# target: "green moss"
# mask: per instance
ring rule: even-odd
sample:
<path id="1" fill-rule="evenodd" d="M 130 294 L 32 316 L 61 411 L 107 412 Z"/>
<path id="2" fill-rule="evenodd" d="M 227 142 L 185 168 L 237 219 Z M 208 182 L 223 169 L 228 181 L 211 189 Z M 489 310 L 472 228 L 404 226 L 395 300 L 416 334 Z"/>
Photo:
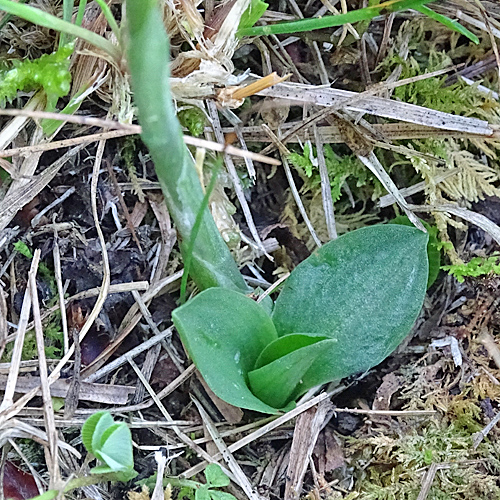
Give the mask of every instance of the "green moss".
<path id="1" fill-rule="evenodd" d="M 346 182 L 356 198 L 364 200 L 369 198 L 376 199 L 383 193 L 383 189 L 376 177 L 360 162 L 354 154 L 341 155 L 336 153 L 329 144 L 324 145 L 324 154 L 332 192 L 332 197 L 334 202 L 338 201 L 341 197 L 341 189 L 345 182 Z M 306 189 L 316 190 L 320 185 L 321 181 L 318 167 L 314 165 L 316 156 L 316 149 L 306 142 L 302 154 L 297 152 L 291 153 L 289 157 L 290 162 L 298 169 L 304 173 L 307 178 L 307 185 Z"/>
<path id="2" fill-rule="evenodd" d="M 488 257 L 473 257 L 468 263 L 462 264 L 442 266 L 441 269 L 448 271 L 449 274 L 454 276 L 460 283 L 464 282 L 465 277 L 473 277 L 486 276 L 491 274 L 500 275 L 500 265 L 498 262 L 500 255 L 499 254 L 495 254 Z"/>
<path id="3" fill-rule="evenodd" d="M 416 500 L 422 487 L 422 479 L 431 462 L 442 466 L 435 476 L 427 500 L 448 500 L 458 498 L 476 499 L 480 498 L 493 499 L 500 499 L 500 489 L 497 483 L 500 463 L 496 457 L 500 448 L 497 443 L 484 442 L 474 451 L 472 444 L 472 433 L 468 425 L 463 426 L 462 416 L 448 424 L 432 423 L 418 431 L 414 430 L 402 437 L 395 439 L 384 436 L 370 438 L 357 442 L 355 446 L 361 450 L 353 455 L 352 464 L 359 460 L 370 460 L 369 466 L 358 471 L 357 489 L 361 500 Z M 477 415 L 469 407 L 465 413 L 474 420 Z M 480 463 L 488 464 L 487 471 Z M 475 421 L 476 427 L 480 423 Z"/>
<path id="4" fill-rule="evenodd" d="M 10 65 L 0 69 L 0 106 L 5 106 L 6 102 L 9 102 L 16 97 L 19 91 L 30 91 L 42 88 L 47 95 L 48 107 L 54 106 L 59 98 L 68 94 L 70 90 L 71 80 L 71 75 L 69 71 L 70 62 L 69 58 L 73 51 L 73 47 L 65 46 L 50 54 L 46 54 L 35 60 L 26 59 L 22 61 L 14 60 Z"/>
<path id="5" fill-rule="evenodd" d="M 187 128 L 192 135 L 196 137 L 200 136 L 203 133 L 206 122 L 206 117 L 203 111 L 199 108 L 195 106 L 185 106 L 177 115 L 177 116 L 182 126 Z"/>
<path id="6" fill-rule="evenodd" d="M 59 359 L 62 353 L 63 339 L 63 333 L 61 327 L 61 313 L 57 310 L 44 325 L 43 333 L 44 333 L 45 348 L 44 348 L 46 357 L 52 359 Z M 21 356 L 22 360 L 32 360 L 38 358 L 37 344 L 34 330 L 29 330 L 26 333 Z M 11 358 L 14 343 L 9 343 L 6 348 L 2 357 L 2 362 L 9 362 Z"/>

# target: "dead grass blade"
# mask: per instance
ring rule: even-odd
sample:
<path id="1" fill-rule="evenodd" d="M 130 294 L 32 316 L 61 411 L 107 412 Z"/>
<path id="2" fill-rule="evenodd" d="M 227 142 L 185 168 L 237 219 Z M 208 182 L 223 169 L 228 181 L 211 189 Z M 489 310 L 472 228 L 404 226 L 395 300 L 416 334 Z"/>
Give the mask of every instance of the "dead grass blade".
<path id="1" fill-rule="evenodd" d="M 85 146 L 80 145 L 73 148 L 67 152 L 41 173 L 33 177 L 26 181 L 17 184 L 13 183 L 4 199 L 0 208 L 0 231 L 6 228 L 20 209 L 34 198 L 38 194 L 51 182 L 62 167 Z"/>
<path id="2" fill-rule="evenodd" d="M 0 412 L 4 412 L 12 407 L 15 390 L 19 374 L 19 370 L 26 331 L 31 309 L 31 300 L 30 283 L 28 282 L 24 295 L 24 298 L 18 323 L 17 333 L 11 357 L 9 373 L 4 392 L 4 396 L 0 408 Z M 34 272 L 39 262 L 33 260 L 31 264 L 30 272 Z"/>
<path id="3" fill-rule="evenodd" d="M 40 374 L 40 382 L 42 395 L 45 426 L 48 438 L 48 449 L 44 447 L 46 460 L 50 478 L 49 489 L 57 489 L 60 485 L 61 478 L 58 460 L 58 439 L 54 421 L 54 412 L 48 379 L 48 375 L 47 364 L 45 354 L 45 348 L 43 328 L 40 316 L 40 311 L 36 279 L 36 274 L 41 253 L 40 249 L 36 249 L 33 258 L 33 266 L 29 274 L 29 289 L 31 294 L 32 308 L 33 313 Z"/>
<path id="4" fill-rule="evenodd" d="M 489 136 L 493 136 L 493 130 L 488 123 L 482 120 L 445 113 L 406 103 L 374 96 L 362 97 L 358 100 L 355 92 L 289 83 L 282 83 L 260 92 L 257 95 L 268 96 L 298 102 L 330 107 L 343 108 L 349 110 L 420 125 L 459 132 Z"/>
<path id="5" fill-rule="evenodd" d="M 103 140 L 130 135 L 140 134 L 142 130 L 140 126 L 123 124 L 119 122 L 90 117 L 86 117 L 75 115 L 64 115 L 63 119 L 59 113 L 52 113 L 41 111 L 9 110 L 0 110 L 0 115 L 16 116 L 17 115 L 43 119 L 47 118 L 60 120 L 66 122 L 90 126 L 95 126 L 104 128 L 119 129 L 114 132 L 107 132 L 85 136 L 79 138 L 62 140 L 47 144 L 33 146 L 29 146 L 0 151 L 0 157 L 8 157 L 22 154 L 27 155 L 36 152 L 47 151 L 76 144 L 84 143 L 84 145 L 97 140 Z M 279 161 L 261 154 L 227 145 L 215 142 L 184 135 L 184 140 L 186 144 L 232 155 L 238 156 L 273 165 L 280 165 Z"/>
<path id="6" fill-rule="evenodd" d="M 264 500 L 254 489 L 249 480 L 221 437 L 211 418 L 200 403 L 193 396 L 192 399 L 198 410 L 208 432 L 214 443 L 234 476 L 236 482 L 242 489 L 250 500 Z"/>
<path id="7" fill-rule="evenodd" d="M 305 475 L 317 440 L 320 432 L 328 423 L 333 415 L 333 404 L 328 400 L 324 400 L 316 406 L 303 413 L 297 418 L 291 447 L 289 455 L 289 462 L 286 475 L 285 492 L 284 500 L 299 500 Z"/>
<path id="8" fill-rule="evenodd" d="M 487 233 L 500 245 L 500 227 L 483 215 L 455 205 L 449 204 L 443 204 L 441 205 L 431 205 L 427 206 L 417 205 L 407 205 L 410 209 L 416 212 L 442 212 L 454 215 L 479 227 Z"/>

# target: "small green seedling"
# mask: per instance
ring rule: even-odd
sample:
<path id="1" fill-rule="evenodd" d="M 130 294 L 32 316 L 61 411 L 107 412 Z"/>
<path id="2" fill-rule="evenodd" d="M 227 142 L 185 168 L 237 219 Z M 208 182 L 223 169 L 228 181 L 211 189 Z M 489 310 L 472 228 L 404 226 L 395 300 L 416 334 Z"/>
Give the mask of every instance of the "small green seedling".
<path id="1" fill-rule="evenodd" d="M 204 472 L 206 480 L 206 484 L 198 483 L 194 486 L 188 485 L 182 487 L 177 498 L 181 500 L 184 498 L 191 500 L 236 500 L 234 496 L 228 493 L 213 488 L 227 487 L 230 483 L 229 479 L 218 464 L 209 464 L 206 468 Z"/>
<path id="2" fill-rule="evenodd" d="M 220 288 L 209 288 L 173 312 L 173 321 L 187 350 L 209 386 L 218 397 L 233 405 L 265 413 L 273 413 L 286 408 L 298 397 L 312 387 L 367 370 L 384 360 L 408 334 L 422 306 L 429 276 L 427 251 L 428 235 L 413 227 L 390 224 L 358 229 L 326 244 L 293 270 L 270 313 L 260 304 L 239 292 Z"/>
<path id="3" fill-rule="evenodd" d="M 230 484 L 230 480 L 218 464 L 212 463 L 207 466 L 204 472 L 206 483 L 203 483 L 193 480 L 174 477 L 165 477 L 163 480 L 164 487 L 170 486 L 180 488 L 178 495 L 176 496 L 177 500 L 237 500 L 234 496 L 228 493 L 214 489 L 217 488 L 224 488 Z M 156 473 L 148 478 L 137 482 L 137 485 L 141 486 L 145 485 L 149 488 L 154 488 L 156 481 Z"/>
<path id="4" fill-rule="evenodd" d="M 31 500 L 54 500 L 60 497 L 62 493 L 69 493 L 79 488 L 108 481 L 115 482 L 127 482 L 136 477 L 137 473 L 133 468 L 132 440 L 130 431 L 124 422 L 115 423 L 110 413 L 106 411 L 100 411 L 90 416 L 83 425 L 81 433 L 83 443 L 88 452 L 92 454 L 105 464 L 91 470 L 91 475 L 76 477 L 67 481 L 61 490 L 51 489 Z"/>
<path id="5" fill-rule="evenodd" d="M 101 411 L 94 414 L 87 419 L 82 428 L 81 435 L 83 443 L 88 452 L 92 454 L 104 464 L 94 468 L 90 471 L 95 474 L 101 474 L 115 472 L 119 472 L 131 477 L 135 477 L 132 446 L 132 439 L 130 431 L 125 422 L 115 423 L 110 413 L 106 411 Z"/>

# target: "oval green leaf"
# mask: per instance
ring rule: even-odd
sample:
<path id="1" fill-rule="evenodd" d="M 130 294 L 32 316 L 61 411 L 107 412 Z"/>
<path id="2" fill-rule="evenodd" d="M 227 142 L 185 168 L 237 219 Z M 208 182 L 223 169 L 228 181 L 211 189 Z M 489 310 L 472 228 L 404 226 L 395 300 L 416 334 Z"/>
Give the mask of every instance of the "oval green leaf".
<path id="1" fill-rule="evenodd" d="M 440 270 L 441 262 L 440 242 L 438 238 L 438 229 L 436 226 L 432 226 L 425 221 L 421 221 L 429 235 L 429 238 L 427 246 L 427 251 L 429 267 L 429 272 L 427 284 L 427 288 L 430 288 L 437 278 Z M 406 215 L 400 215 L 390 221 L 389 223 L 403 225 L 413 227 L 413 224 Z"/>
<path id="2" fill-rule="evenodd" d="M 171 316 L 184 345 L 195 364 L 210 388 L 217 396 L 232 405 L 265 413 L 276 413 L 276 409 L 260 401 L 249 389 L 247 383 L 247 373 L 253 369 L 258 358 L 263 349 L 278 337 L 270 317 L 262 306 L 239 292 L 220 288 L 211 288 L 204 291 L 184 305 L 176 309 Z"/>
<path id="3" fill-rule="evenodd" d="M 290 275 L 276 303 L 273 313 L 273 320 L 279 337 L 293 333 L 310 332 L 335 340 L 316 359 L 302 379 L 302 392 L 313 386 L 364 371 L 378 364 L 392 352 L 409 332 L 421 308 L 425 295 L 428 276 L 427 244 L 428 235 L 415 228 L 395 225 L 382 225 L 364 228 L 344 235 L 322 247 L 298 266 Z"/>
<path id="4" fill-rule="evenodd" d="M 207 481 L 207 484 L 211 487 L 225 487 L 229 485 L 230 481 L 229 477 L 223 472 L 219 464 L 211 463 L 213 464 L 208 464 L 204 472 L 205 477 Z"/>

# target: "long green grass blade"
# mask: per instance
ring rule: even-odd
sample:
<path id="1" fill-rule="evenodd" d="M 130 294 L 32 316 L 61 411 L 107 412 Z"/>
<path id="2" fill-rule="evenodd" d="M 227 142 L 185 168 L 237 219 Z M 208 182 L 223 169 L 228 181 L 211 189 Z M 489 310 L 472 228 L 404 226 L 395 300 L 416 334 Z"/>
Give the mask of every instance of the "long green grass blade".
<path id="1" fill-rule="evenodd" d="M 0 9 L 12 15 L 17 16 L 35 24 L 63 33 L 81 38 L 110 55 L 115 61 L 119 62 L 121 58 L 121 52 L 119 48 L 101 36 L 91 31 L 58 18 L 48 13 L 36 8 L 9 0 L 0 0 Z"/>
<path id="2" fill-rule="evenodd" d="M 197 236 L 203 220 L 204 211 L 207 209 L 210 197 L 215 187 L 219 170 L 217 167 L 213 172 L 202 201 L 202 203 L 198 211 L 191 233 L 189 242 L 186 253 L 186 257 L 184 261 L 184 272 L 181 280 L 180 293 L 180 305 L 184 304 L 186 300 L 187 279 L 190 271 L 194 248 Z"/>
<path id="3" fill-rule="evenodd" d="M 313 30 L 334 27 L 366 20 L 370 20 L 376 16 L 388 13 L 412 8 L 415 9 L 436 0 L 389 0 L 380 4 L 342 14 L 322 17 L 323 18 L 312 18 L 289 22 L 278 23 L 273 25 L 261 26 L 242 29 L 237 32 L 238 37 L 249 36 L 258 36 L 276 34 L 286 34 L 311 31 Z"/>
<path id="4" fill-rule="evenodd" d="M 108 4 L 103 0 L 95 0 L 100 7 L 109 25 L 116 37 L 118 41 L 121 41 L 121 33 L 115 18 L 114 17 Z"/>
<path id="5" fill-rule="evenodd" d="M 77 26 L 81 26 L 87 3 L 87 0 L 80 0 L 79 4 L 78 11 L 76 18 L 75 23 Z"/>
<path id="6" fill-rule="evenodd" d="M 73 8 L 74 4 L 74 0 L 63 0 L 63 20 L 67 22 L 71 22 Z M 62 32 L 59 41 L 59 47 L 62 47 L 68 43 L 72 39 L 66 34 Z"/>
<path id="7" fill-rule="evenodd" d="M 479 39 L 476 35 L 460 24 L 460 23 L 434 11 L 428 7 L 424 5 L 418 7 L 414 9 L 429 17 L 434 20 L 439 22 L 445 26 L 465 36 L 475 43 L 475 44 L 479 44 Z"/>
<path id="8" fill-rule="evenodd" d="M 184 143 L 180 125 L 176 117 L 170 93 L 169 80 L 169 45 L 161 15 L 155 0 L 127 0 L 128 60 L 136 103 L 143 132 L 141 136 L 148 147 L 154 162 L 170 214 L 176 225 L 179 237 L 179 243 L 184 260 L 191 258 L 190 274 L 198 286 L 203 289 L 216 286 L 247 292 L 247 286 L 236 265 L 207 208 L 203 209 L 201 222 L 191 253 L 189 246 L 199 210 L 203 203 L 204 195 L 193 161 Z"/>

